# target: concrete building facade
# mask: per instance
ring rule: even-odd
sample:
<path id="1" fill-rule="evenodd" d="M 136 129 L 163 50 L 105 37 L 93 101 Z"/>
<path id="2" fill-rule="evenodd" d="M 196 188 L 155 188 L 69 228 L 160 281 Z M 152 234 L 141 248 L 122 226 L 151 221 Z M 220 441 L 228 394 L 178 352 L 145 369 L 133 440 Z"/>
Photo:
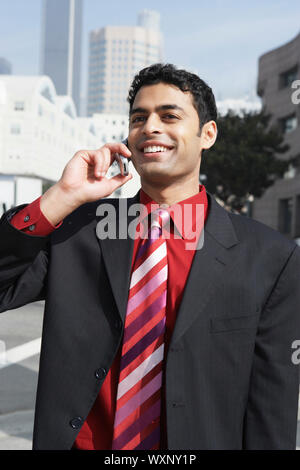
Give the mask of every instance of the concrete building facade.
<path id="1" fill-rule="evenodd" d="M 263 55 L 259 59 L 259 68 L 257 88 L 258 94 L 261 98 L 263 107 L 273 116 L 270 125 L 276 125 L 284 133 L 285 141 L 290 147 L 288 152 L 278 158 L 285 159 L 300 154 L 300 105 L 292 101 L 292 96 L 295 91 L 293 84 L 300 79 L 300 33 L 295 38 L 286 44 Z M 277 181 L 272 187 L 268 188 L 262 197 L 254 200 L 252 211 L 252 217 L 268 225 L 293 239 L 300 239 L 300 174 L 299 169 L 291 167 L 282 180 Z"/>

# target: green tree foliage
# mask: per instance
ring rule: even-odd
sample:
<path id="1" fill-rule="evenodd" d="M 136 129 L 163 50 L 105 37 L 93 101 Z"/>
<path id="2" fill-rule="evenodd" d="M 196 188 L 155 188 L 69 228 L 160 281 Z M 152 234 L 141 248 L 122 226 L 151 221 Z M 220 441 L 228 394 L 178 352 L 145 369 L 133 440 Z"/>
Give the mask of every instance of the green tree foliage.
<path id="1" fill-rule="evenodd" d="M 219 116 L 217 123 L 218 129 L 218 136 L 214 146 L 202 155 L 201 168 L 201 175 L 206 175 L 205 186 L 207 190 L 223 201 L 228 209 L 239 212 L 245 207 L 250 196 L 261 197 L 265 190 L 270 186 L 288 170 L 289 164 L 295 162 L 295 157 L 288 160 L 283 160 L 277 157 L 285 153 L 290 147 L 284 143 L 284 137 L 279 127 L 269 127 L 271 117 L 262 111 L 258 113 L 244 112 L 240 115 L 229 112 L 224 116 Z"/>

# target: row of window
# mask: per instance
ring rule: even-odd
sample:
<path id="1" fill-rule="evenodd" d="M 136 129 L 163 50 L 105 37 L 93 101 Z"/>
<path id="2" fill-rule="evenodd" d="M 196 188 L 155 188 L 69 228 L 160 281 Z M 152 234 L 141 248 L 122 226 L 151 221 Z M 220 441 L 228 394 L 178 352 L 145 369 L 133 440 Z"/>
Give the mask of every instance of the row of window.
<path id="1" fill-rule="evenodd" d="M 151 61 L 142 59 L 136 59 L 132 62 L 131 66 L 129 65 L 123 64 L 125 65 L 112 63 L 111 68 L 112 69 L 117 73 L 123 69 L 125 71 L 132 71 L 138 68 L 145 67 L 143 66 L 147 63 L 152 63 Z M 95 76 L 98 78 L 103 78 L 107 75 L 103 72 L 104 66 L 106 70 L 108 73 L 110 69 L 108 68 L 106 64 L 99 64 L 101 63 L 92 66 L 90 65 L 89 71 L 89 75 L 91 76 Z"/>
<path id="2" fill-rule="evenodd" d="M 46 142 L 66 151 L 71 151 L 71 147 L 66 144 L 65 144 L 49 134 L 43 131 L 40 131 L 36 130 L 35 135 L 36 138 L 40 138 L 41 141 Z M 21 127 L 22 126 L 15 124 L 11 126 L 11 134 L 16 135 L 21 135 Z M 9 157 L 12 158 L 12 156 Z"/>
<path id="3" fill-rule="evenodd" d="M 147 46 L 147 47 L 155 49 L 158 49 L 159 47 L 160 46 L 151 44 L 147 43 L 143 42 L 145 41 L 140 41 L 135 39 L 131 40 L 127 39 L 113 39 L 109 41 L 109 40 L 104 39 L 98 40 L 92 39 L 90 43 L 90 48 L 95 48 L 100 46 L 105 47 L 109 42 L 114 45 L 123 45 L 127 46 L 131 43 L 135 45 Z"/>
<path id="4" fill-rule="evenodd" d="M 15 136 L 23 134 L 22 133 L 22 127 L 20 123 L 12 123 L 10 127 L 10 134 Z M 74 128 L 70 128 L 64 123 L 62 123 L 62 127 L 61 130 L 64 135 L 64 136 L 68 133 L 71 137 L 75 137 L 75 132 Z M 43 131 L 39 131 L 36 127 L 35 132 L 35 137 L 39 137 L 43 140 L 44 140 L 46 133 Z M 78 139 L 82 139 L 82 135 L 80 135 Z M 48 133 L 48 140 L 50 139 L 50 135 Z M 55 141 L 55 137 L 53 137 L 53 142 Z M 91 133 L 95 133 L 91 130 L 90 131 Z"/>

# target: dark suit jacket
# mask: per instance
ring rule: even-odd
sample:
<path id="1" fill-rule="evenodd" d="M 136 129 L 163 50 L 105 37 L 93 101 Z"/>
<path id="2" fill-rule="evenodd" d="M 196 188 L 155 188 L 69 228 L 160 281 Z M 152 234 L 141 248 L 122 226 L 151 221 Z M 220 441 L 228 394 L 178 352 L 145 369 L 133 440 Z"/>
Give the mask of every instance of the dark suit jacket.
<path id="1" fill-rule="evenodd" d="M 298 367 L 291 361 L 293 340 L 300 339 L 300 250 L 295 243 L 265 225 L 246 217 L 228 213 L 208 192 L 209 212 L 205 227 L 203 248 L 196 252 L 177 318 L 165 365 L 167 429 L 169 449 L 294 449 L 296 444 L 297 409 L 299 384 Z M 8 222 L 12 214 L 27 205 L 18 206 L 3 215 L 0 222 L 0 311 L 14 309 L 30 302 L 45 299 L 45 306 L 33 443 L 33 449 L 71 449 L 79 429 L 92 407 L 121 342 L 128 294 L 133 243 L 132 238 L 99 240 L 96 234 L 97 222 L 96 211 L 99 204 L 112 203 L 118 208 L 119 199 L 107 199 L 83 205 L 67 217 L 61 227 L 48 237 L 37 237 L 20 232 Z M 139 194 L 128 200 L 128 205 L 139 202 Z"/>

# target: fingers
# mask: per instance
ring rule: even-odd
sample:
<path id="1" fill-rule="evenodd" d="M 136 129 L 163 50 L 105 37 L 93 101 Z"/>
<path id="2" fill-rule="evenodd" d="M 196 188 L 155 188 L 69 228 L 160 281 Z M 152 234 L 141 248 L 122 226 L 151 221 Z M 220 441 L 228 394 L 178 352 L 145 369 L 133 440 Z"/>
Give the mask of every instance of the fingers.
<path id="1" fill-rule="evenodd" d="M 109 168 L 115 159 L 115 154 L 118 153 L 126 157 L 127 158 L 131 158 L 131 153 L 124 143 L 107 143 L 99 149 L 95 150 L 89 150 L 81 151 L 77 153 L 80 157 L 84 159 L 88 165 L 93 167 L 93 173 L 96 178 L 103 177 L 105 176 Z"/>
<path id="2" fill-rule="evenodd" d="M 127 176 L 123 176 L 120 174 L 117 175 L 109 179 L 111 193 L 115 191 L 118 188 L 133 178 L 132 174 L 130 172 Z"/>
<path id="3" fill-rule="evenodd" d="M 95 176 L 97 177 L 101 177 L 105 176 L 112 162 L 112 156 L 110 150 L 105 146 L 103 147 L 97 151 L 95 151 Z"/>
<path id="4" fill-rule="evenodd" d="M 108 143 L 101 147 L 102 150 L 105 147 L 109 148 L 112 153 L 118 153 L 126 157 L 127 158 L 131 158 L 131 152 L 125 144 L 121 143 Z"/>
<path id="5" fill-rule="evenodd" d="M 126 157 L 127 158 L 131 158 L 131 151 L 127 148 L 125 144 L 121 143 L 108 143 L 95 152 L 96 154 L 95 177 L 101 177 L 105 176 L 109 168 L 115 159 L 115 154 L 117 153 Z M 122 163 L 119 161 L 120 169 L 122 173 Z"/>

